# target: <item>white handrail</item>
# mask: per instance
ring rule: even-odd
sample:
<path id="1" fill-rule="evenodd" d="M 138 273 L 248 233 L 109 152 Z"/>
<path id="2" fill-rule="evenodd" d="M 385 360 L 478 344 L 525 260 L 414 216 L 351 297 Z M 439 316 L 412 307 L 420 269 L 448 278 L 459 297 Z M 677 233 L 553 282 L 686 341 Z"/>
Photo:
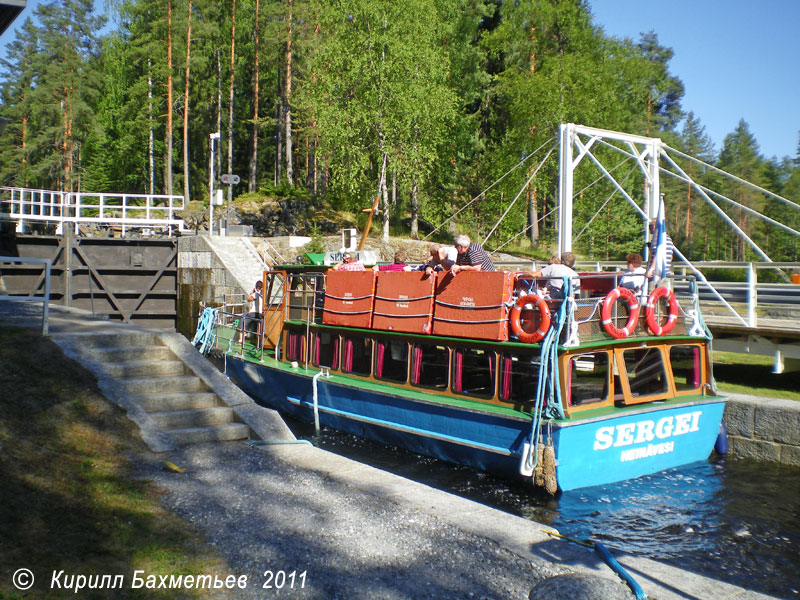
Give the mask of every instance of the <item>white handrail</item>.
<path id="1" fill-rule="evenodd" d="M 182 232 L 185 227 L 184 221 L 175 215 L 184 208 L 184 196 L 143 194 L 87 193 L 62 192 L 11 187 L 0 187 L 0 217 L 17 221 L 19 231 L 24 232 L 26 221 L 58 223 L 57 233 L 63 233 L 63 223 L 74 223 L 77 231 L 81 225 L 91 224 L 113 226 L 121 226 L 123 236 L 128 228 L 166 228 L 171 237 L 173 226 Z"/>

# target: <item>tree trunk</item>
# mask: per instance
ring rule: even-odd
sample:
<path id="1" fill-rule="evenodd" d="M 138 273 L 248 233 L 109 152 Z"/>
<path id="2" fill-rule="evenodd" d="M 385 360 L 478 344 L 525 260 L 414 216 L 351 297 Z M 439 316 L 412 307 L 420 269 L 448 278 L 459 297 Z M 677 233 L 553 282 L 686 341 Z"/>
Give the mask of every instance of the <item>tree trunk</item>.
<path id="1" fill-rule="evenodd" d="M 384 242 L 388 242 L 390 235 L 390 224 L 391 208 L 389 198 L 387 180 L 388 178 L 384 177 L 382 189 L 383 215 L 382 240 Z"/>
<path id="2" fill-rule="evenodd" d="M 233 169 L 233 133 L 234 111 L 234 94 L 235 72 L 235 28 L 236 6 L 236 0 L 232 0 L 232 18 L 231 41 L 230 64 L 229 110 L 228 127 L 228 173 L 232 173 Z M 227 193 L 227 212 L 226 217 L 227 223 L 226 234 L 229 230 L 230 224 L 230 206 L 232 199 L 232 185 L 229 185 Z"/>
<path id="3" fill-rule="evenodd" d="M 26 115 L 22 118 L 21 131 L 22 160 L 24 179 L 24 187 L 29 187 L 29 174 L 27 152 L 27 134 L 28 116 Z"/>
<path id="4" fill-rule="evenodd" d="M 221 59 L 221 52 L 218 48 L 216 51 L 218 80 L 217 99 L 217 123 L 216 132 L 221 134 L 222 120 L 222 112 L 223 108 L 222 101 L 222 87 L 221 80 L 222 76 Z M 218 146 L 215 155 L 215 162 L 216 160 L 215 171 L 218 177 L 221 173 L 221 147 L 222 139 L 217 139 Z"/>
<path id="5" fill-rule="evenodd" d="M 167 112 L 167 116 L 165 136 L 165 143 L 167 155 L 164 168 L 165 170 L 165 192 L 168 196 L 173 194 L 173 176 L 172 172 L 173 150 L 173 100 L 172 61 L 172 5 L 171 0 L 168 0 L 167 5 Z"/>
<path id="6" fill-rule="evenodd" d="M 259 8 L 260 10 L 259 0 L 256 0 L 255 9 L 254 40 L 254 59 L 253 122 L 250 163 L 249 165 L 248 190 L 251 193 L 256 191 L 257 181 L 257 154 L 258 148 L 259 126 L 258 122 L 259 116 L 259 83 L 260 79 L 259 60 Z"/>
<path id="7" fill-rule="evenodd" d="M 286 106 L 285 107 L 285 135 L 286 157 L 286 172 L 287 182 L 293 186 L 292 139 L 291 106 L 292 82 L 292 59 L 293 9 L 292 0 L 287 0 L 288 10 L 288 25 L 286 49 L 286 70 L 285 93 Z"/>
<path id="8" fill-rule="evenodd" d="M 319 176 L 318 171 L 318 162 L 317 151 L 319 144 L 319 138 L 316 134 L 314 138 L 313 151 L 313 158 L 312 162 L 313 166 L 313 182 L 312 189 L 315 196 L 318 192 L 318 180 Z M 312 123 L 312 129 L 315 129 L 315 123 Z"/>
<path id="9" fill-rule="evenodd" d="M 530 242 L 532 247 L 536 248 L 538 245 L 540 235 L 538 217 L 538 190 L 535 186 L 531 191 L 529 188 L 529 222 L 530 228 L 528 233 Z"/>
<path id="10" fill-rule="evenodd" d="M 149 130 L 148 149 L 149 171 L 149 180 L 150 178 L 149 192 L 151 195 L 155 194 L 155 177 L 156 173 L 155 168 L 154 126 L 153 105 L 153 91 L 152 68 L 152 61 L 148 58 L 148 110 Z"/>
<path id="11" fill-rule="evenodd" d="M 418 208 L 419 204 L 418 191 L 418 178 L 415 170 L 412 181 L 411 204 L 411 216 L 410 237 L 413 239 L 419 239 L 418 222 Z"/>
<path id="12" fill-rule="evenodd" d="M 192 3 L 190 0 L 188 8 L 187 29 L 186 62 L 185 75 L 183 137 L 183 159 L 184 181 L 184 196 L 187 206 L 190 201 L 190 179 L 189 156 L 189 117 L 190 113 L 189 102 L 190 76 L 191 34 Z"/>
<path id="13" fill-rule="evenodd" d="M 282 151 L 283 129 L 283 110 L 282 103 L 279 99 L 276 109 L 276 137 L 275 172 L 274 185 L 277 186 L 280 184 L 282 177 Z"/>

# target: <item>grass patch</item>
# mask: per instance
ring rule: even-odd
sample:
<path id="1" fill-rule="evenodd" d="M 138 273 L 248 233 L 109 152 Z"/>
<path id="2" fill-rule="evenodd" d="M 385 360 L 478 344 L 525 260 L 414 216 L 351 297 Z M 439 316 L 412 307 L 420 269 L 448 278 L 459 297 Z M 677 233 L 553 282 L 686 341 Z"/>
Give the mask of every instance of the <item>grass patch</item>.
<path id="1" fill-rule="evenodd" d="M 722 392 L 737 393 L 770 398 L 779 398 L 800 401 L 800 373 L 796 372 L 777 374 L 772 373 L 773 359 L 768 356 L 715 351 L 713 355 L 714 365 L 714 374 L 718 387 Z"/>
<path id="2" fill-rule="evenodd" d="M 148 574 L 228 574 L 225 562 L 204 542 L 200 532 L 162 507 L 158 491 L 152 484 L 129 477 L 131 464 L 125 457 L 146 450 L 134 426 L 119 408 L 108 402 L 97 388 L 94 376 L 78 364 L 65 357 L 52 341 L 23 328 L 0 327 L 0 387 L 3 391 L 0 403 L 0 549 L 0 598 L 23 597 L 11 584 L 11 574 L 21 566 L 33 571 L 37 582 L 24 598 L 44 598 L 75 593 L 48 589 L 52 572 L 64 570 L 66 574 L 85 575 L 124 574 L 126 589 L 120 590 L 126 597 L 175 597 L 176 590 L 130 590 L 133 571 L 141 568 Z"/>

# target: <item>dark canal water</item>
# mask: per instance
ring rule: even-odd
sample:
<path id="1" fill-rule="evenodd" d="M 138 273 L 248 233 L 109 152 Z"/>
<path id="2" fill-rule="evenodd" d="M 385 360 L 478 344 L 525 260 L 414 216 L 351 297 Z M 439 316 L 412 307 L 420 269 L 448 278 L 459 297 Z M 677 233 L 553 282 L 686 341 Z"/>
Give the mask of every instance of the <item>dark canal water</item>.
<path id="1" fill-rule="evenodd" d="M 753 590 L 783 598 L 800 598 L 800 469 L 714 456 L 707 461 L 616 484 L 576 490 L 551 497 L 525 483 L 499 478 L 470 468 L 456 466 L 396 448 L 390 448 L 338 432 L 324 430 L 316 444 L 326 449 L 496 508 L 552 526 L 568 537 L 601 541 L 609 549 L 655 559 Z M 311 439 L 314 428 L 293 421 L 291 425 L 298 437 Z"/>

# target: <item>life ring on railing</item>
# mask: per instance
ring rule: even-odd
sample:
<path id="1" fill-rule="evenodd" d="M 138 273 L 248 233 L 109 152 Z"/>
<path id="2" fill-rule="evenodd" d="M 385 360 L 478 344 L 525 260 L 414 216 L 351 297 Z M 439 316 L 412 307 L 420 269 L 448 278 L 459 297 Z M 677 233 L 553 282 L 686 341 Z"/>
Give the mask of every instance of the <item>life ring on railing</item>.
<path id="1" fill-rule="evenodd" d="M 622 287 L 617 287 L 607 294 L 603 301 L 601 309 L 601 323 L 603 328 L 608 334 L 617 339 L 622 339 L 634 332 L 638 320 L 639 312 L 639 305 L 636 295 L 630 289 Z M 621 298 L 624 300 L 627 306 L 629 315 L 626 325 L 620 329 L 614 325 L 611 315 L 612 309 L 616 301 Z"/>
<path id="2" fill-rule="evenodd" d="M 512 333 L 523 343 L 535 343 L 543 339 L 551 324 L 551 317 L 549 307 L 544 299 L 535 294 L 529 294 L 518 298 L 511 309 L 509 316 L 509 322 Z M 539 313 L 539 328 L 534 332 L 526 332 L 522 326 L 521 316 L 523 307 L 531 304 L 535 306 Z"/>
<path id="3" fill-rule="evenodd" d="M 656 336 L 667 335 L 673 328 L 676 323 L 679 310 L 678 304 L 674 294 L 671 290 L 665 287 L 656 287 L 649 296 L 645 308 L 646 323 L 649 330 Z M 662 327 L 657 321 L 655 313 L 655 306 L 662 297 L 666 297 L 668 304 L 668 316 L 667 321 Z"/>

